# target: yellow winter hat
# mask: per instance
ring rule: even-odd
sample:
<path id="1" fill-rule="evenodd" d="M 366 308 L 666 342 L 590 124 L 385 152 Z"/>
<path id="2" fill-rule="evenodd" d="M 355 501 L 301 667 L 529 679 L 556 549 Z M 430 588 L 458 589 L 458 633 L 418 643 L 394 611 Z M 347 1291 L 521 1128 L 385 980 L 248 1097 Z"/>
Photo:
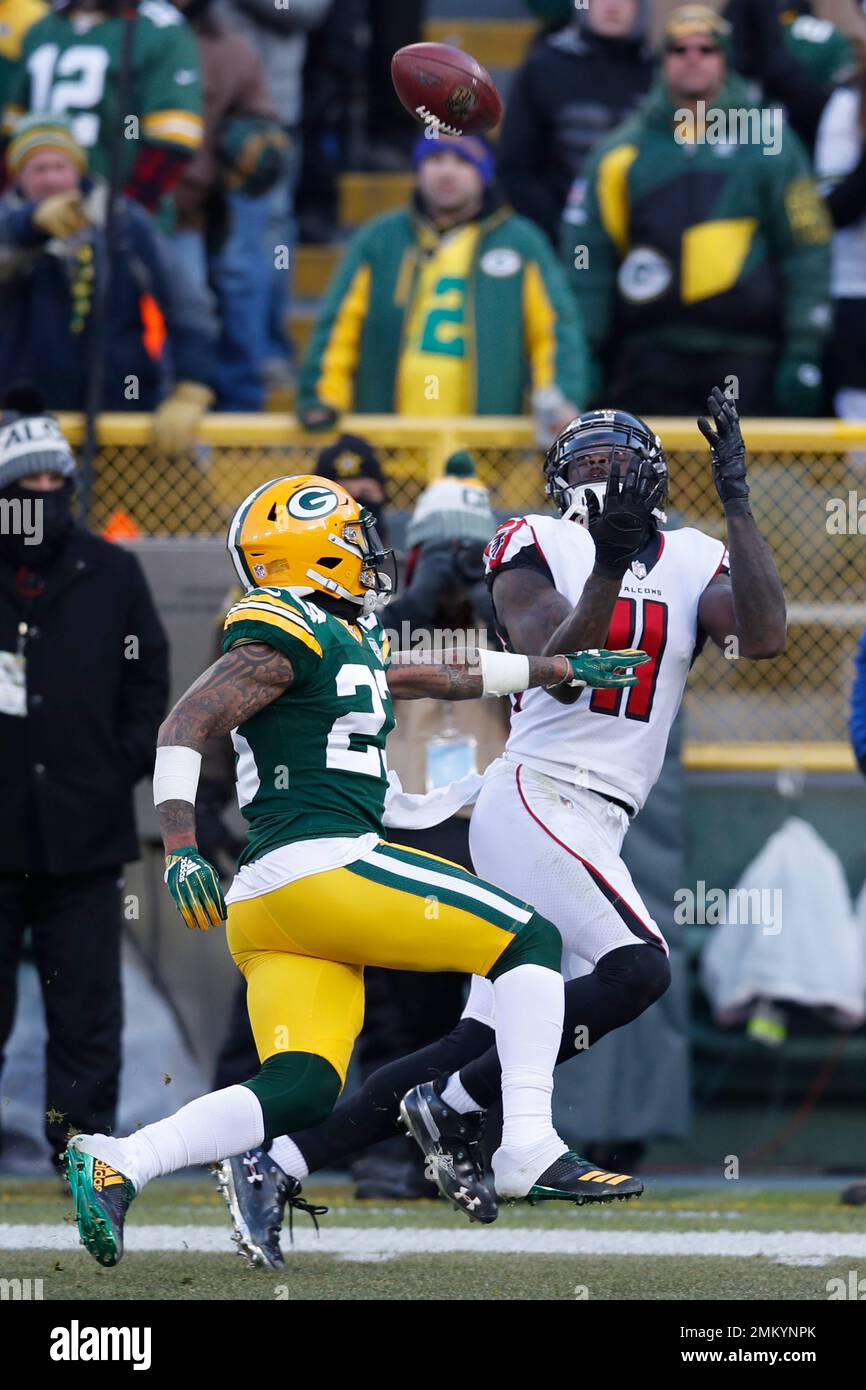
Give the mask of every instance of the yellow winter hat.
<path id="1" fill-rule="evenodd" d="M 59 150 L 68 156 L 82 173 L 87 167 L 87 158 L 85 152 L 75 139 L 71 122 L 63 116 L 52 113 L 30 114 L 17 124 L 6 154 L 7 168 L 12 179 L 17 177 L 25 161 L 34 154 L 49 149 Z"/>

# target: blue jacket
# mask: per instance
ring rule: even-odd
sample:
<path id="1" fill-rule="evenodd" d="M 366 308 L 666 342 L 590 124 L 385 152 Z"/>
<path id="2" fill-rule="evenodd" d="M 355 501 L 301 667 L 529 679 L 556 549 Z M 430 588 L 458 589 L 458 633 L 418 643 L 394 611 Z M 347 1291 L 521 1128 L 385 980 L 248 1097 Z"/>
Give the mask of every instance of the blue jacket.
<path id="1" fill-rule="evenodd" d="M 866 776 L 866 631 L 860 640 L 855 658 L 855 678 L 851 693 L 849 729 L 855 755 L 862 771 Z"/>
<path id="2" fill-rule="evenodd" d="M 84 409 L 92 314 L 86 313 L 82 331 L 73 331 L 73 278 L 91 252 L 97 275 L 104 272 L 106 252 L 103 224 L 104 186 L 87 179 L 81 182 L 88 210 L 97 222 L 78 237 L 53 242 L 31 222 L 35 206 L 13 190 L 0 200 L 0 392 L 14 381 L 29 377 L 40 389 L 50 410 Z M 120 197 L 117 206 L 117 240 L 111 269 L 102 410 L 151 410 L 166 392 L 166 378 L 212 384 L 215 366 L 215 328 L 203 295 L 201 305 L 190 299 L 190 287 L 179 283 L 150 215 L 140 205 Z M 141 299 L 150 295 L 165 319 L 167 350 L 157 357 L 147 349 Z M 138 389 L 129 390 L 132 376 L 138 378 Z"/>

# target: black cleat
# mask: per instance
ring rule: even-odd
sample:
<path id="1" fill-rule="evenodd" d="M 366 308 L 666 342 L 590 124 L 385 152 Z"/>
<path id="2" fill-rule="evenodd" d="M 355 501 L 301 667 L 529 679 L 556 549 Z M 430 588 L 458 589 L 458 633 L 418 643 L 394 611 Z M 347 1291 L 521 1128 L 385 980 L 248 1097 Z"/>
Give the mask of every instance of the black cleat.
<path id="1" fill-rule="evenodd" d="M 484 1125 L 484 1112 L 461 1114 L 443 1101 L 434 1083 L 425 1083 L 409 1091 L 400 1102 L 400 1121 L 425 1155 L 425 1177 L 438 1185 L 440 1193 L 471 1220 L 487 1224 L 496 1220 L 498 1213 L 497 1199 L 485 1180 L 480 1146 Z"/>
<path id="2" fill-rule="evenodd" d="M 301 1197 L 301 1183 L 297 1178 L 285 1174 L 262 1147 L 221 1161 L 212 1168 L 231 1215 L 234 1229 L 233 1239 L 250 1266 L 280 1269 L 285 1265 L 280 1246 L 280 1234 L 285 1208 L 289 1208 L 290 1230 L 293 1210 L 302 1210 L 311 1216 L 318 1231 L 317 1216 L 326 1214 L 327 1207 L 313 1206 Z"/>
<path id="3" fill-rule="evenodd" d="M 571 1151 L 567 1151 L 541 1174 L 532 1185 L 523 1200 L 531 1204 L 546 1200 L 570 1201 L 578 1205 L 589 1203 L 606 1203 L 640 1196 L 644 1190 L 642 1182 L 637 1178 L 600 1169 Z"/>

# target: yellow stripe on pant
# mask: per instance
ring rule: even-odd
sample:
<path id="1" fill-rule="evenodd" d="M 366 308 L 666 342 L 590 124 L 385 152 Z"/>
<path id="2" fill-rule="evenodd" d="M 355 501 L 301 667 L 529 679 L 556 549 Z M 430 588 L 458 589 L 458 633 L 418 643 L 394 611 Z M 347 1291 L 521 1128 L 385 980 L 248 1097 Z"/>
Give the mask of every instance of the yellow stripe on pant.
<path id="1" fill-rule="evenodd" d="M 261 1061 L 279 1052 L 313 1052 L 329 1061 L 344 1082 L 354 1043 L 364 1021 L 363 965 L 430 972 L 451 971 L 486 975 L 533 913 L 527 905 L 443 859 L 404 847 L 384 844 L 355 864 L 311 875 L 263 895 L 229 905 L 227 937 L 232 956 L 247 981 L 249 1015 Z"/>

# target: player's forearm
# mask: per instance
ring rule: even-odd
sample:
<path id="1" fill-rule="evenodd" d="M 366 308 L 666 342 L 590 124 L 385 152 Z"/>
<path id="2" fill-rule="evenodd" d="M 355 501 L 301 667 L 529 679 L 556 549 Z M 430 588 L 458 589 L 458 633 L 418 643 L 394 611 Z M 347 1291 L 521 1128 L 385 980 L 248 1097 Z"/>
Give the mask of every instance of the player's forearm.
<path id="1" fill-rule="evenodd" d="M 195 844 L 195 803 L 203 750 L 209 738 L 227 734 L 272 702 L 294 679 L 290 659 L 264 643 L 243 643 L 235 646 L 204 672 L 174 706 L 159 730 L 153 788 L 166 853 L 185 845 Z"/>
<path id="2" fill-rule="evenodd" d="M 186 801 L 174 800 L 161 803 L 157 808 L 161 836 L 166 855 L 180 848 L 197 844 L 196 837 L 195 809 L 194 804 Z"/>
<path id="3" fill-rule="evenodd" d="M 781 581 L 770 548 L 749 511 L 727 517 L 731 575 L 731 583 L 736 635 L 739 645 L 739 655 L 749 659 L 769 659 L 782 654 L 786 644 L 786 605 Z"/>
<path id="4" fill-rule="evenodd" d="M 621 579 L 592 572 L 586 582 L 579 601 L 572 611 L 556 628 L 543 646 L 542 651 L 545 656 L 556 652 L 585 650 L 605 647 L 616 602 L 620 591 Z M 560 703 L 571 704 L 581 697 L 581 689 L 566 685 L 551 693 Z"/>
<path id="5" fill-rule="evenodd" d="M 440 663 L 408 661 L 392 665 L 388 673 L 389 690 L 394 698 L 405 699 L 435 698 L 452 701 L 475 699 L 504 692 L 490 688 L 490 677 L 486 678 L 478 653 L 472 653 L 466 659 L 458 661 L 444 661 Z M 569 662 L 561 655 L 520 657 L 527 663 L 525 684 L 520 680 L 520 688 L 551 687 L 566 679 L 570 673 Z"/>

